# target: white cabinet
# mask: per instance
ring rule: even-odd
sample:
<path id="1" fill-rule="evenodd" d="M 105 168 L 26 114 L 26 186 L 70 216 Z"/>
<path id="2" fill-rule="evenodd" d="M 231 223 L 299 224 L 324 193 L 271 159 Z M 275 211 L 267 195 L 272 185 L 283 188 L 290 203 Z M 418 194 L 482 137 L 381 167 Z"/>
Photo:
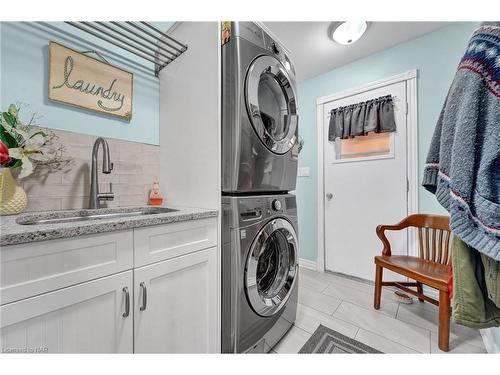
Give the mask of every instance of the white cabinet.
<path id="1" fill-rule="evenodd" d="M 164 260 L 211 247 L 216 246 L 217 242 L 217 223 L 216 218 L 207 218 L 203 219 L 141 228 L 134 229 L 134 267 L 138 267 Z"/>
<path id="2" fill-rule="evenodd" d="M 0 309 L 0 346 L 4 352 L 22 350 L 55 353 L 131 353 L 133 349 L 133 316 L 131 305 L 127 317 L 125 313 L 127 309 L 127 298 L 126 293 L 128 289 L 130 305 L 132 301 L 132 270 L 76 285 L 4 305 Z"/>
<path id="3" fill-rule="evenodd" d="M 0 351 L 37 351 L 81 353 L 89 352 L 98 353 L 131 352 L 192 353 L 216 352 L 220 347 L 220 306 L 217 245 L 217 218 L 203 219 L 72 238 L 1 247 L 0 252 Z M 145 302 L 145 310 L 139 309 Z M 128 306 L 129 313 L 124 315 Z"/>
<path id="4" fill-rule="evenodd" d="M 217 254 L 216 247 L 181 256 L 157 263 L 139 268 L 134 270 L 134 334 L 135 352 L 142 353 L 198 353 L 215 352 L 218 347 L 219 333 L 217 329 L 218 298 L 217 277 Z"/>

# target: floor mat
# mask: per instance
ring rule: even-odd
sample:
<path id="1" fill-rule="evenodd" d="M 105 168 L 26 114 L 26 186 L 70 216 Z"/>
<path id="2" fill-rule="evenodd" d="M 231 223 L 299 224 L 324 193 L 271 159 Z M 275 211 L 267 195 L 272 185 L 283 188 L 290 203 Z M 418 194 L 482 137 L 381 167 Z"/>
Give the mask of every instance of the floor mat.
<path id="1" fill-rule="evenodd" d="M 341 334 L 338 332 L 324 326 L 320 325 L 309 339 L 300 350 L 299 353 L 304 354 L 320 353 L 341 354 L 355 354 L 378 353 L 382 353 L 382 352 L 351 338 Z"/>

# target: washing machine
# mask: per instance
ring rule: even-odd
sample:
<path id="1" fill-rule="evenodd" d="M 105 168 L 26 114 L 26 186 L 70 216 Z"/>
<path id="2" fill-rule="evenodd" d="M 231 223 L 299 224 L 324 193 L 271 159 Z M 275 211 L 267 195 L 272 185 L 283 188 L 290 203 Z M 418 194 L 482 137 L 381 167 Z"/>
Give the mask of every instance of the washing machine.
<path id="1" fill-rule="evenodd" d="M 237 196 L 222 196 L 223 229 L 222 238 L 222 353 L 268 352 L 285 334 L 292 326 L 296 318 L 298 291 L 298 245 L 296 197 L 290 193 L 281 195 Z"/>
<path id="2" fill-rule="evenodd" d="M 222 193 L 271 192 L 285 192 L 295 190 L 299 147 L 297 142 L 298 131 L 297 91 L 294 65 L 284 49 L 259 26 L 251 22 L 231 22 L 229 35 L 222 47 Z"/>

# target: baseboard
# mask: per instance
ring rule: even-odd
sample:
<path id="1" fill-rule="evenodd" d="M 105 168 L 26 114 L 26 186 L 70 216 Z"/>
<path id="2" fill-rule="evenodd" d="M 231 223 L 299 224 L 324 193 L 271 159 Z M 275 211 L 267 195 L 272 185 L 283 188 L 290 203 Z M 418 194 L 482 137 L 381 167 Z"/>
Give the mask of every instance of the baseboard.
<path id="1" fill-rule="evenodd" d="M 500 353 L 500 348 L 497 343 L 496 343 L 492 333 L 493 328 L 488 328 L 490 329 L 480 329 L 481 337 L 482 335 L 483 342 L 488 353 Z"/>
<path id="2" fill-rule="evenodd" d="M 312 270 L 317 271 L 317 262 L 302 258 L 299 258 L 298 262 L 301 267 Z"/>

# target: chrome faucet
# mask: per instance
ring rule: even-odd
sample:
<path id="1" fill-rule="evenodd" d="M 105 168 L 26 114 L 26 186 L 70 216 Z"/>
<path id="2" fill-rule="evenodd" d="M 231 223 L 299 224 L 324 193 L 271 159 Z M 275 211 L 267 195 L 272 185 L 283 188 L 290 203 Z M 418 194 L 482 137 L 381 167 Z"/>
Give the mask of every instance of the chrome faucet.
<path id="1" fill-rule="evenodd" d="M 89 205 L 89 209 L 95 209 L 100 208 L 100 201 L 105 200 L 110 201 L 114 199 L 114 194 L 112 190 L 112 183 L 110 183 L 110 191 L 105 193 L 100 193 L 99 190 L 98 180 L 97 161 L 99 146 L 102 145 L 103 155 L 102 173 L 106 174 L 110 174 L 113 168 L 113 164 L 110 160 L 108 143 L 103 138 L 98 137 L 93 145 L 92 156 L 91 185 L 90 190 Z"/>

